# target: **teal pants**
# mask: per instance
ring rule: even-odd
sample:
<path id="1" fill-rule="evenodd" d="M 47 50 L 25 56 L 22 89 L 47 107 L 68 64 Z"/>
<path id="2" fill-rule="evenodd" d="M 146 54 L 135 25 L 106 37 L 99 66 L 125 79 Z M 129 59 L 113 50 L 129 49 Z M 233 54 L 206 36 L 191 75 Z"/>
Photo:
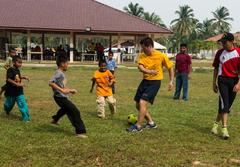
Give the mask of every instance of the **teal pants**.
<path id="1" fill-rule="evenodd" d="M 19 109 L 22 115 L 22 120 L 25 121 L 25 122 L 30 120 L 29 113 L 29 111 L 27 103 L 25 98 L 24 95 L 20 95 L 18 96 L 6 96 L 6 99 L 4 105 L 4 109 L 7 114 L 11 113 L 10 112 L 13 108 L 15 104 L 16 102 L 17 104 Z"/>

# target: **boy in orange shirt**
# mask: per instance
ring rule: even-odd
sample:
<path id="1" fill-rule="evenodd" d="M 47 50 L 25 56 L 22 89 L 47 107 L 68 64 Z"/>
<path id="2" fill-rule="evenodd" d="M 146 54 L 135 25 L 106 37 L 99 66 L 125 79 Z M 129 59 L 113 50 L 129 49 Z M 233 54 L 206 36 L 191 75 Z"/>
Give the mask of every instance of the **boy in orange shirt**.
<path id="1" fill-rule="evenodd" d="M 90 91 L 92 94 L 93 89 L 96 83 L 96 89 L 97 101 L 96 99 L 97 105 L 97 114 L 99 118 L 105 118 L 105 100 L 108 104 L 112 115 L 114 115 L 116 112 L 116 100 L 113 96 L 112 90 L 112 86 L 115 82 L 113 74 L 108 70 L 107 69 L 107 63 L 104 61 L 100 61 L 99 64 L 99 70 L 96 70 L 94 73 L 92 80 L 92 87 Z"/>

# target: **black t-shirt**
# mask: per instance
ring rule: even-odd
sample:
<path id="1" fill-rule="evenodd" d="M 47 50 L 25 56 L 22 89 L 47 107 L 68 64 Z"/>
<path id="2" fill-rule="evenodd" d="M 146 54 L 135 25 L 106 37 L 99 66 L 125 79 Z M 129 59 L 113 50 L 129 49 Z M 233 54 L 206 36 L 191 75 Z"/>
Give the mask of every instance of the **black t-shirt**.
<path id="1" fill-rule="evenodd" d="M 23 87 L 18 87 L 7 81 L 6 82 L 6 88 L 5 95 L 8 96 L 18 96 L 23 94 Z M 11 67 L 7 70 L 7 74 L 6 78 L 9 79 L 10 79 L 16 82 L 21 83 L 21 77 L 20 70 L 13 67 Z"/>

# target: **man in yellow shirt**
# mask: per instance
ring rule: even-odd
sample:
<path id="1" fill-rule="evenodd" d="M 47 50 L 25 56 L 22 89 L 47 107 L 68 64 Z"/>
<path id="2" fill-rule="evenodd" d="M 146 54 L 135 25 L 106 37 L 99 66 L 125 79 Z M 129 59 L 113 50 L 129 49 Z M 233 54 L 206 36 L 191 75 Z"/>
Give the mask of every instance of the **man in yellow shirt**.
<path id="1" fill-rule="evenodd" d="M 151 38 L 147 37 L 140 42 L 143 52 L 139 56 L 138 62 L 138 66 L 139 70 L 143 73 L 143 79 L 138 88 L 134 99 L 136 102 L 136 107 L 139 112 L 138 119 L 136 124 L 127 129 L 128 132 L 137 132 L 142 131 L 143 128 L 147 128 L 149 129 L 153 128 L 157 128 L 157 126 L 154 122 L 150 114 L 147 110 L 147 105 L 148 103 L 153 104 L 155 96 L 157 95 L 159 89 L 161 84 L 161 80 L 163 79 L 163 66 L 167 68 L 169 72 L 169 76 L 170 80 L 169 85 L 169 91 L 172 90 L 173 86 L 174 72 L 173 67 L 173 63 L 168 59 L 167 55 L 155 50 L 153 41 Z M 142 123 L 144 120 L 145 118 L 148 122 L 143 126 L 142 127 Z"/>
<path id="2" fill-rule="evenodd" d="M 90 91 L 92 94 L 93 89 L 96 83 L 97 106 L 98 105 L 97 113 L 99 118 L 105 118 L 105 100 L 109 105 L 109 107 L 112 115 L 116 113 L 116 100 L 113 96 L 112 90 L 112 86 L 114 83 L 115 82 L 113 74 L 108 70 L 107 69 L 107 63 L 104 61 L 100 61 L 99 64 L 100 69 L 95 71 L 92 80 L 92 87 Z"/>

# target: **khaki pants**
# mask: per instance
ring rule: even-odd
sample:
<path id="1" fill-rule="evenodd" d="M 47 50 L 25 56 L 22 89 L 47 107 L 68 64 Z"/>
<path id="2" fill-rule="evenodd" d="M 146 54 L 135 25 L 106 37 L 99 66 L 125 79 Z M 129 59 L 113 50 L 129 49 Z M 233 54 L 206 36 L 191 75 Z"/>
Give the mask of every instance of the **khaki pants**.
<path id="1" fill-rule="evenodd" d="M 105 104 L 106 106 L 105 99 L 107 103 L 108 103 L 110 111 L 111 111 L 111 114 L 115 114 L 116 112 L 116 99 L 112 96 L 102 97 L 104 96 L 97 96 L 97 101 L 96 99 L 97 105 L 97 113 L 98 117 L 105 118 Z"/>

